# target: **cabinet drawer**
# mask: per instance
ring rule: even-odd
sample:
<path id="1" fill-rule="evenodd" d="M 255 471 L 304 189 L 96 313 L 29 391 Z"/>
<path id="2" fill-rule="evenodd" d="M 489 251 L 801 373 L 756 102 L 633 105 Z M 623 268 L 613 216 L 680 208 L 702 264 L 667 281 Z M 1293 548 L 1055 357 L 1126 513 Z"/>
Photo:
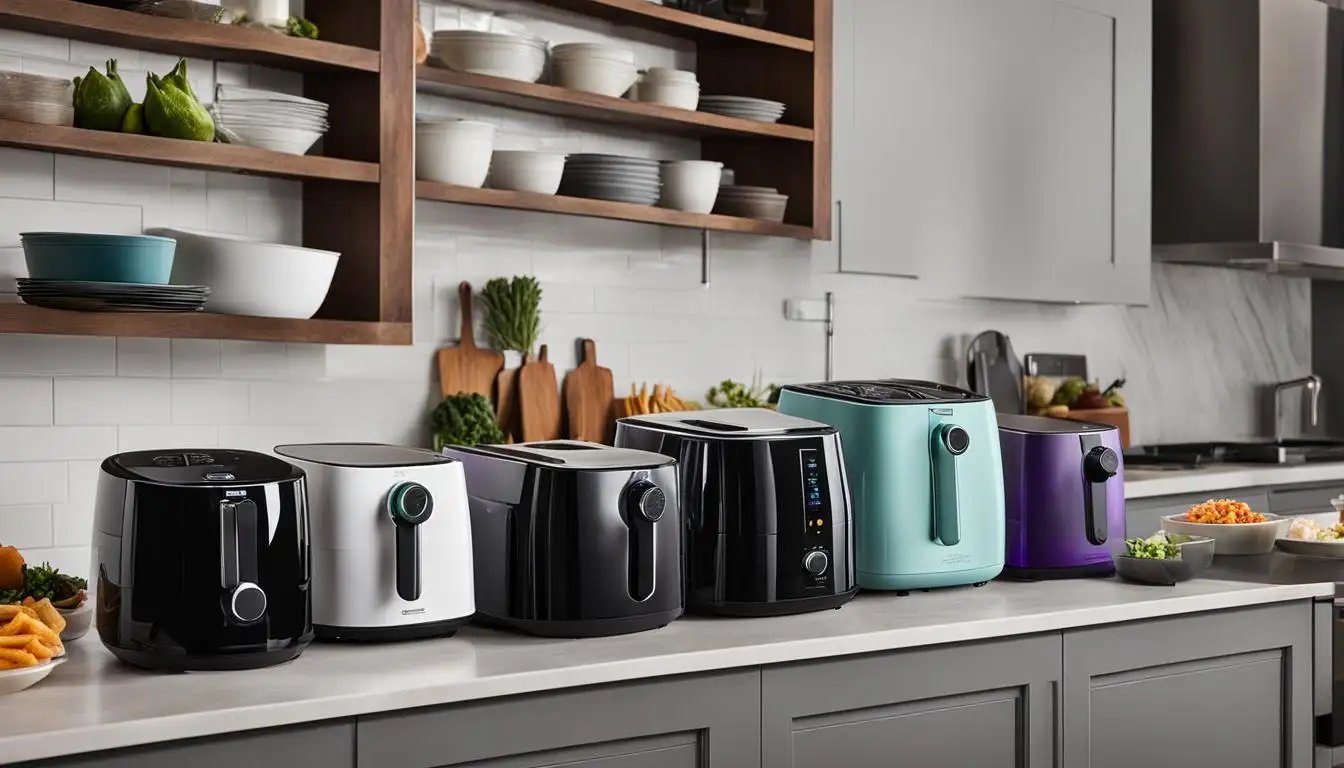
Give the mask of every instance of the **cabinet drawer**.
<path id="1" fill-rule="evenodd" d="M 1269 496 L 1269 510 L 1275 514 L 1283 516 L 1310 513 L 1322 513 L 1334 511 L 1329 500 L 1344 494 L 1344 483 L 1337 482 L 1323 485 L 1307 487 L 1291 487 L 1271 490 Z"/>
<path id="2" fill-rule="evenodd" d="M 503 768 L 539 768 L 556 765 L 607 768 L 725 768 L 760 765 L 760 672 L 752 670 L 720 674 L 685 676 L 650 682 L 619 684 L 473 702 L 362 717 L 357 722 L 358 765 L 382 768 L 441 768 L 447 766 Z"/>
<path id="3" fill-rule="evenodd" d="M 324 723 L 203 738 L 19 764 L 16 768 L 169 768 L 290 768 L 309 765 L 327 768 L 351 768 L 355 765 L 353 720 Z"/>

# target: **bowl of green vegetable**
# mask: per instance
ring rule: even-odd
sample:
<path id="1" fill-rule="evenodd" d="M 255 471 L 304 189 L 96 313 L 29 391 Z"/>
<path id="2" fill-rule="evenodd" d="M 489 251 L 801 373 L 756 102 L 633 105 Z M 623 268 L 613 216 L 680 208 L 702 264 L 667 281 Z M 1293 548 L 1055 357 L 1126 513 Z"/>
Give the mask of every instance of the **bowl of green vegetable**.
<path id="1" fill-rule="evenodd" d="M 1112 558 L 1118 575 L 1126 580 L 1144 584 L 1171 586 L 1194 577 L 1207 568 L 1212 559 L 1212 540 L 1204 537 L 1184 536 L 1178 537 L 1160 532 L 1145 539 L 1126 539 L 1124 553 L 1114 553 Z"/>
<path id="2" fill-rule="evenodd" d="M 21 574 L 21 582 L 17 578 L 9 579 L 10 583 L 23 584 L 11 589 L 0 590 L 0 603 L 20 603 L 30 597 L 37 602 L 47 597 L 66 620 L 67 624 L 60 634 L 61 640 L 73 640 L 85 634 L 90 628 L 92 621 L 92 605 L 87 599 L 87 581 L 82 578 L 65 574 L 45 562 L 36 566 L 26 564 L 19 558 L 16 575 Z"/>

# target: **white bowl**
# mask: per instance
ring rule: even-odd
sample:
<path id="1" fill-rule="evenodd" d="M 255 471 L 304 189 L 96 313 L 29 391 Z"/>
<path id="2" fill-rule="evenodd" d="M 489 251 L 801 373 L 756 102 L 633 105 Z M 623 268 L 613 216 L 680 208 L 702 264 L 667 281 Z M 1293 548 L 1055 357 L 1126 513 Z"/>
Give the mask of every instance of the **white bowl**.
<path id="1" fill-rule="evenodd" d="M 234 122 L 215 116 L 216 129 L 230 143 L 296 155 L 304 155 L 324 135 L 323 131 L 304 128 L 279 127 L 272 125 L 256 124 L 248 122 Z"/>
<path id="2" fill-rule="evenodd" d="M 91 626 L 93 613 L 91 600 L 85 599 L 83 603 L 74 609 L 57 609 L 60 614 L 66 621 L 66 626 L 60 633 L 61 641 L 69 641 L 77 639 L 87 633 Z"/>
<path id="3" fill-rule="evenodd" d="M 766 200 L 750 198 L 737 198 L 725 196 L 721 193 L 715 204 L 714 212 L 726 215 L 765 220 L 778 223 L 783 222 L 787 208 L 787 198 Z"/>
<path id="4" fill-rule="evenodd" d="M 546 60 L 545 48 L 532 43 L 528 38 L 494 33 L 477 33 L 488 37 L 440 37 L 436 35 L 430 54 L 430 62 L 457 71 L 487 75 L 528 82 L 536 82 L 544 71 Z"/>
<path id="5" fill-rule="evenodd" d="M 643 71 L 643 79 L 648 80 L 676 82 L 698 85 L 696 73 L 689 70 L 683 70 L 665 67 L 651 67 Z"/>
<path id="6" fill-rule="evenodd" d="M 620 97 L 631 88 L 638 76 L 635 66 L 629 63 L 595 59 L 575 59 L 571 60 L 555 60 L 554 67 L 556 82 L 562 87 L 614 97 Z"/>
<path id="7" fill-rule="evenodd" d="M 567 43 L 554 46 L 551 52 L 554 60 L 573 60 L 577 59 L 592 60 L 600 59 L 626 63 L 634 65 L 635 61 L 635 54 L 633 50 L 614 46 L 595 43 Z"/>
<path id="8" fill-rule="evenodd" d="M 700 92 L 698 84 L 669 81 L 650 80 L 646 77 L 638 82 L 631 91 L 632 98 L 640 102 L 654 103 L 687 110 L 696 110 L 699 100 Z"/>
<path id="9" fill-rule="evenodd" d="M 719 181 L 724 164 L 711 161 L 671 161 L 662 166 L 662 195 L 659 206 L 683 211 L 706 214 L 713 210 L 719 191 Z"/>
<path id="10" fill-rule="evenodd" d="M 335 252 L 255 241 L 228 235 L 200 231 L 160 228 L 148 232 L 177 240 L 171 280 L 174 285 L 207 285 L 212 289 L 205 305 L 207 311 L 225 314 L 307 319 L 316 313 L 327 295 L 340 255 Z"/>
<path id="11" fill-rule="evenodd" d="M 1185 520 L 1185 513 L 1163 517 L 1163 530 L 1174 533 L 1202 536 L 1214 539 L 1215 555 L 1239 555 L 1268 553 L 1274 549 L 1276 539 L 1285 535 L 1289 520 L 1269 513 L 1263 513 L 1267 521 L 1259 523 L 1237 523 L 1229 524 L 1195 523 Z"/>
<path id="12" fill-rule="evenodd" d="M 40 662 L 36 666 L 17 668 L 0 671 L 0 695 L 12 694 L 26 689 L 38 683 L 50 674 L 55 668 L 65 661 L 65 657 L 64 656 Z"/>
<path id="13" fill-rule="evenodd" d="M 556 193 L 560 185 L 565 166 L 565 155 L 561 154 L 532 151 L 513 151 L 497 150 L 493 152 L 487 184 L 490 188 L 532 192 L 551 195 Z"/>
<path id="14" fill-rule="evenodd" d="M 489 170 L 496 127 L 489 123 L 459 120 L 455 121 L 416 124 L 416 175 L 418 179 L 478 188 L 483 185 Z"/>

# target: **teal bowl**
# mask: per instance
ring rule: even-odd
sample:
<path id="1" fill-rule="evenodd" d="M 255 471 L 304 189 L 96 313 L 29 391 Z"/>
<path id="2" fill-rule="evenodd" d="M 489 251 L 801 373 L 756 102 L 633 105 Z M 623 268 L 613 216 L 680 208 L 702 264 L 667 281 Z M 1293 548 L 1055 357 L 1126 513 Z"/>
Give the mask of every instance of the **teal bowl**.
<path id="1" fill-rule="evenodd" d="M 29 278 L 38 279 L 151 284 L 168 284 L 171 275 L 176 244 L 173 238 L 138 235 L 116 235 L 38 232 L 20 234 Z"/>

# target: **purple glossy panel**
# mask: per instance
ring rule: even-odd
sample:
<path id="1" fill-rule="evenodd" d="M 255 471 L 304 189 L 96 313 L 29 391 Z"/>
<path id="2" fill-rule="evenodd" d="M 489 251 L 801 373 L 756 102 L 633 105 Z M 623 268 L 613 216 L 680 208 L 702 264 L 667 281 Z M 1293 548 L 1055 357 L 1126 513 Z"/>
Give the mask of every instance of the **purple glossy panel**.
<path id="1" fill-rule="evenodd" d="M 1087 538 L 1085 520 L 1083 463 L 1084 451 L 1078 434 L 1035 434 L 1000 430 L 1004 473 L 1006 510 L 1006 566 L 1021 568 L 1066 568 L 1109 562 L 1112 551 L 1121 551 L 1126 532 L 1123 481 L 1123 459 L 1119 472 L 1107 482 L 1108 537 L 1104 545 L 1094 545 Z M 1118 430 L 1097 433 L 1102 443 L 1120 455 L 1121 448 Z"/>

